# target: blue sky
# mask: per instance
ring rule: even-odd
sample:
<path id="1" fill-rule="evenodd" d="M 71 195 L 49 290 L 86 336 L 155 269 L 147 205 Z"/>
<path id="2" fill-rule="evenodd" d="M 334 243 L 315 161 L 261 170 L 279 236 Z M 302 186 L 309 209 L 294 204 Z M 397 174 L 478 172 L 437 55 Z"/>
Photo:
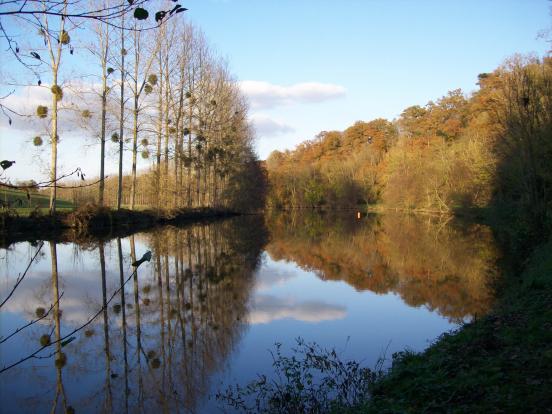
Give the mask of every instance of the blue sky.
<path id="1" fill-rule="evenodd" d="M 343 129 L 358 120 L 368 120 L 380 117 L 392 119 L 408 106 L 439 98 L 449 90 L 461 88 L 467 93 L 476 89 L 477 74 L 492 70 L 512 54 L 534 52 L 541 56 L 552 47 L 537 34 L 551 27 L 551 0 L 493 0 L 434 1 L 352 0 L 346 1 L 296 0 L 187 0 L 180 2 L 188 9 L 185 17 L 203 30 L 208 40 L 219 54 L 227 58 L 231 70 L 251 100 L 251 118 L 257 128 L 257 152 L 263 160 L 273 150 L 291 149 L 300 142 L 312 138 L 322 130 Z M 90 147 L 79 161 L 84 162 L 88 177 L 97 173 L 95 149 Z M 13 170 L 12 178 L 22 178 L 35 173 L 34 168 L 22 168 Z M 2 128 L 0 146 L 4 154 L 6 128 Z M 64 168 L 71 169 L 71 159 L 65 159 Z M 116 168 L 114 163 L 108 165 L 108 172 Z"/>
<path id="2" fill-rule="evenodd" d="M 445 94 L 450 89 L 461 88 L 466 92 L 474 91 L 478 73 L 493 70 L 511 54 L 534 52 L 543 55 L 551 46 L 542 39 L 537 39 L 538 32 L 550 27 L 552 2 L 544 0 L 415 1 L 363 0 L 352 1 L 290 0 L 272 1 L 254 0 L 190 0 L 188 17 L 202 28 L 216 49 L 228 58 L 232 70 L 240 80 L 256 80 L 282 86 L 288 86 L 308 82 L 327 83 L 344 87 L 345 93 L 330 99 L 307 103 L 291 102 L 269 108 L 252 108 L 252 113 L 277 122 L 280 132 L 267 129 L 258 133 L 258 153 L 264 159 L 271 150 L 291 148 L 322 130 L 343 129 L 357 120 L 368 120 L 379 117 L 394 118 L 406 107 L 415 104 L 424 104 Z"/>

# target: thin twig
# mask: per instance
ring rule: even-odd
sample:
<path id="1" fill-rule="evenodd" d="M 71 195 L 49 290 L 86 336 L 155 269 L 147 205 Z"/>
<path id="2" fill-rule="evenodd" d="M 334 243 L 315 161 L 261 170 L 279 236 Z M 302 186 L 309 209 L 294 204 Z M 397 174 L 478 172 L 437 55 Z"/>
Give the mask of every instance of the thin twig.
<path id="1" fill-rule="evenodd" d="M 31 259 L 28 264 L 23 274 L 23 275 L 18 276 L 17 280 L 14 286 L 11 291 L 8 295 L 0 305 L 0 308 L 8 301 L 25 277 L 31 265 L 39 253 L 45 242 L 41 242 L 35 254 Z"/>
<path id="2" fill-rule="evenodd" d="M 31 321 L 25 325 L 21 327 L 16 329 L 16 330 L 6 337 L 0 340 L 0 344 L 2 344 L 13 336 L 20 332 L 26 328 L 43 319 L 46 318 L 53 308 L 58 304 L 60 300 L 63 295 L 63 291 L 59 296 L 58 300 L 53 304 L 52 304 L 48 310 L 43 316 Z"/>
<path id="3" fill-rule="evenodd" d="M 0 371 L 0 374 L 30 359 L 41 357 L 37 355 L 47 348 L 51 346 L 64 341 L 76 333 L 80 331 L 90 324 L 93 320 L 99 316 L 107 306 L 113 299 L 124 287 L 137 271 L 138 267 L 137 267 L 117 290 L 115 290 L 107 302 L 85 323 L 79 327 L 75 329 L 69 333 L 47 345 L 41 347 L 35 351 L 31 354 L 15 362 L 8 366 L 3 367 Z"/>

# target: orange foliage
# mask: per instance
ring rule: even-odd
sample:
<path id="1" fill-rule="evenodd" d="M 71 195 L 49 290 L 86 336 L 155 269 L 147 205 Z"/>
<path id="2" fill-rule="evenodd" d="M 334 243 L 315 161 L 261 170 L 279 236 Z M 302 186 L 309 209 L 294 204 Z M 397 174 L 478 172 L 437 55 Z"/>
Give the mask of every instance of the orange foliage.
<path id="1" fill-rule="evenodd" d="M 442 222 L 434 218 L 419 218 L 411 216 L 387 214 L 369 217 L 360 223 L 352 217 L 326 217 L 315 215 L 292 216 L 286 215 L 274 216 L 267 221 L 273 239 L 266 249 L 274 260 L 292 260 L 307 270 L 314 271 L 322 280 L 342 280 L 359 290 L 370 290 L 379 294 L 398 293 L 409 306 L 425 306 L 457 321 L 467 316 L 484 314 L 490 309 L 493 299 L 493 292 L 490 286 L 495 274 L 495 263 L 497 256 L 490 230 L 484 226 L 473 225 L 464 230 L 457 229 L 453 224 Z"/>

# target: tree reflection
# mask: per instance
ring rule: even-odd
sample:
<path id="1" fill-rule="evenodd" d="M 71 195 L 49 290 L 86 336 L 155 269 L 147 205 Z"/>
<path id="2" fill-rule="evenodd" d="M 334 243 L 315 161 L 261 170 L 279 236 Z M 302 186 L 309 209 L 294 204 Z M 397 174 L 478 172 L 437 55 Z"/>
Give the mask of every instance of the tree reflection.
<path id="1" fill-rule="evenodd" d="M 129 372 L 127 342 L 127 331 L 126 308 L 125 292 L 124 287 L 125 282 L 124 271 L 123 257 L 121 239 L 117 237 L 117 247 L 119 271 L 121 308 L 122 318 L 122 336 L 123 358 L 124 380 L 124 412 L 129 413 L 129 393 L 130 393 L 128 376 Z"/>
<path id="2" fill-rule="evenodd" d="M 12 298 L 24 312 L 20 315 L 34 315 L 34 310 L 46 302 L 44 294 L 51 290 L 53 297 L 62 299 L 53 308 L 52 353 L 55 359 L 55 372 L 35 359 L 24 362 L 12 374 L 30 383 L 33 391 L 6 408 L 41 411 L 49 404 L 38 391 L 42 382 L 55 375 L 56 391 L 51 412 L 72 411 L 67 402 L 68 398 L 79 411 L 96 412 L 192 412 L 197 410 L 210 392 L 212 378 L 220 370 L 244 331 L 248 301 L 253 287 L 253 274 L 267 239 L 263 221 L 257 216 L 182 228 L 170 227 L 111 241 L 100 241 L 80 248 L 64 247 L 62 260 L 64 294 L 60 294 L 56 245 L 51 243 L 52 270 L 47 287 L 38 272 L 35 284 L 28 284 Z M 147 250 L 152 250 L 154 260 L 142 264 L 135 271 L 130 265 Z M 37 325 L 31 335 L 34 348 L 44 328 Z M 75 333 L 76 339 L 68 346 L 64 347 L 64 332 Z M 17 335 L 10 340 L 26 343 L 27 338 Z M 67 311 L 62 328 L 60 306 Z M 24 296 L 36 298 L 23 305 Z M 21 357 L 16 354 L 9 357 L 14 361 Z"/>
<path id="3" fill-rule="evenodd" d="M 154 273 L 142 290 L 143 317 L 158 329 L 156 334 L 147 335 L 147 343 L 144 347 L 149 360 L 148 384 L 143 388 L 157 394 L 147 396 L 146 410 L 154 408 L 156 398 L 163 412 L 193 411 L 210 390 L 210 379 L 221 367 L 243 332 L 247 301 L 253 285 L 253 273 L 266 237 L 261 223 L 250 217 L 247 223 L 240 219 L 214 225 L 194 226 L 183 230 L 176 228 L 154 232 L 147 237 L 147 244 L 152 247 L 154 258 Z M 242 228 L 251 229 L 253 224 L 258 230 L 249 233 Z M 150 289 L 155 284 L 158 288 Z"/>
<path id="4" fill-rule="evenodd" d="M 99 252 L 102 287 L 102 307 L 104 339 L 105 367 L 105 390 L 106 394 L 104 406 L 106 412 L 110 412 L 112 409 L 112 405 L 111 374 L 111 359 L 109 341 L 109 324 L 108 320 L 107 297 L 106 270 L 104 246 L 104 242 L 100 242 L 98 248 Z"/>
<path id="5" fill-rule="evenodd" d="M 67 400 L 62 375 L 62 368 L 66 365 L 67 359 L 66 354 L 62 352 L 61 337 L 60 304 L 59 306 L 60 298 L 58 270 L 57 255 L 57 250 L 55 242 L 50 242 L 52 289 L 52 300 L 54 304 L 53 312 L 55 340 L 56 340 L 55 347 L 56 347 L 54 364 L 56 369 L 56 393 L 52 405 L 51 412 L 55 413 L 57 408 L 60 396 L 61 396 L 62 405 L 64 412 L 67 412 Z"/>
<path id="6" fill-rule="evenodd" d="M 268 217 L 267 222 L 272 238 L 266 250 L 275 259 L 292 260 L 305 269 L 314 271 L 322 280 L 343 280 L 358 290 L 370 290 L 379 294 L 394 292 L 399 294 L 406 303 L 412 306 L 426 306 L 455 321 L 471 316 L 484 314 L 491 308 L 493 297 L 492 284 L 496 271 L 497 254 L 490 229 L 480 225 L 456 226 L 454 222 L 443 221 L 436 217 L 420 217 L 391 214 L 368 216 L 359 221 L 352 212 L 348 215 L 292 214 L 275 214 Z"/>

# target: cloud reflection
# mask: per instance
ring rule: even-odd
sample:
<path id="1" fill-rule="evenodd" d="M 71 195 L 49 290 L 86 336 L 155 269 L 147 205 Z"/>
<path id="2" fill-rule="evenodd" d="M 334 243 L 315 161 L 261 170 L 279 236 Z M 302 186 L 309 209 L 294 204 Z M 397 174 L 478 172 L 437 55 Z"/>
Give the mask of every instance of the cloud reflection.
<path id="1" fill-rule="evenodd" d="M 287 319 L 292 319 L 305 322 L 317 322 L 342 319 L 346 316 L 346 307 L 335 305 L 320 301 L 298 301 L 292 298 L 284 298 L 268 295 L 256 295 L 253 301 L 249 318 L 249 323 L 254 324 L 265 324 L 276 320 Z"/>

